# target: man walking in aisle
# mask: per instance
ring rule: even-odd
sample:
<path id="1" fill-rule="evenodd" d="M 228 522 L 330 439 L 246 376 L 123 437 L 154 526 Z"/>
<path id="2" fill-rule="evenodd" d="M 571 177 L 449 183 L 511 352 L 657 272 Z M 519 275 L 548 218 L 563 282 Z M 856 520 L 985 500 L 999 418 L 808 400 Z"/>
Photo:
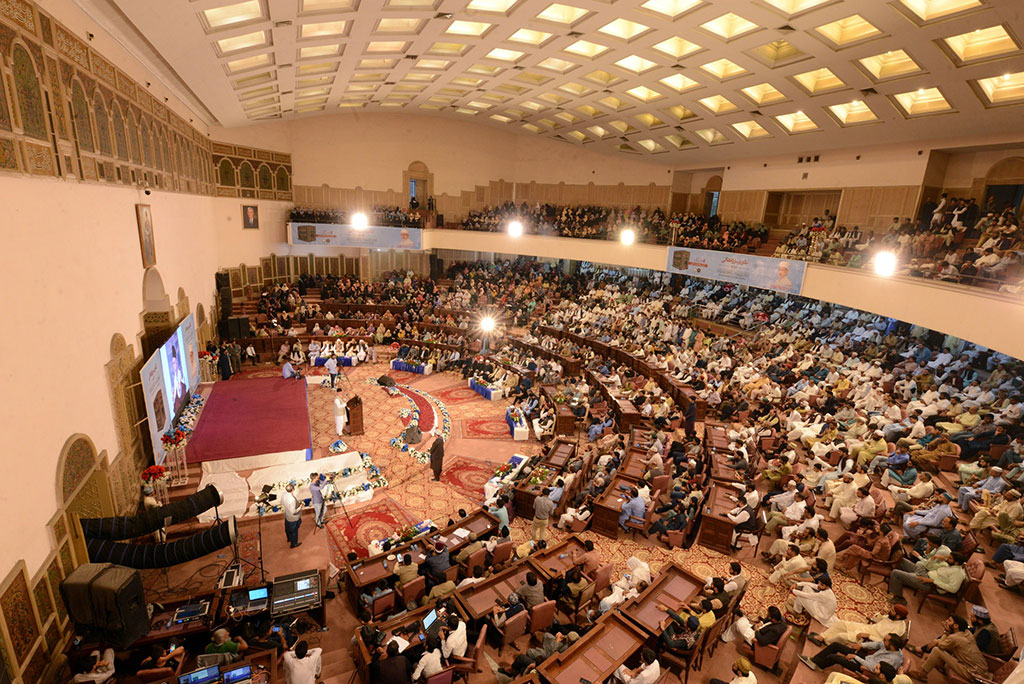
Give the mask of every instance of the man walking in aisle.
<path id="1" fill-rule="evenodd" d="M 323 495 L 322 489 L 325 479 L 324 477 L 315 472 L 310 474 L 310 483 L 311 503 L 314 510 L 315 518 L 315 525 L 320 528 L 324 528 L 325 510 L 325 501 Z"/>
<path id="2" fill-rule="evenodd" d="M 284 522 L 286 537 L 292 549 L 302 545 L 298 538 L 298 533 L 302 520 L 302 515 L 301 506 L 294 494 L 294 485 L 290 483 L 285 486 L 285 492 L 281 498 L 281 505 L 284 517 Z"/>

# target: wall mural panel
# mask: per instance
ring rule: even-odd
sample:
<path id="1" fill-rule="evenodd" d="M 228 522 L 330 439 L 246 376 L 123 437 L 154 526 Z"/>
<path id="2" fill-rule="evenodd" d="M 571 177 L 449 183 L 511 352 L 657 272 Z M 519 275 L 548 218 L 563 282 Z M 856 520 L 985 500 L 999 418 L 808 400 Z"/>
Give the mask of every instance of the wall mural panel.
<path id="1" fill-rule="evenodd" d="M 72 442 L 66 449 L 65 459 L 63 465 L 63 479 L 61 489 L 64 504 L 68 503 L 75 490 L 82 482 L 96 461 L 96 453 L 88 438 L 80 437 Z"/>
<path id="2" fill-rule="evenodd" d="M 0 597 L 0 607 L 9 636 L 15 661 L 21 665 L 29 656 L 33 645 L 41 634 L 32 607 L 27 580 L 23 566 L 16 570 L 12 581 Z"/>
<path id="3" fill-rule="evenodd" d="M 46 570 L 46 576 L 51 588 L 51 594 L 54 600 L 55 608 L 59 621 L 63 624 L 68 617 L 67 610 L 60 593 L 59 588 L 62 577 L 58 559 L 55 556 L 49 563 Z"/>
<path id="4" fill-rule="evenodd" d="M 40 621 L 45 624 L 46 622 L 54 612 L 47 581 L 43 576 L 36 584 L 33 589 L 33 596 Z"/>
<path id="5" fill-rule="evenodd" d="M 31 57 L 26 49 L 20 45 L 15 45 L 12 52 L 12 65 L 18 102 L 22 125 L 25 134 L 41 140 L 47 140 L 47 131 L 41 91 L 37 71 Z"/>

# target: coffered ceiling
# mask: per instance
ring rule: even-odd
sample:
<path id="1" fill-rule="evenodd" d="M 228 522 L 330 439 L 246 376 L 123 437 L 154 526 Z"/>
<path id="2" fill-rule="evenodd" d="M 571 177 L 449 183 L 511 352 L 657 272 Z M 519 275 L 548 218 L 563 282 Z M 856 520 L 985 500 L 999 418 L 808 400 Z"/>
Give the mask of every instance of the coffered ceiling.
<path id="1" fill-rule="evenodd" d="M 666 161 L 707 161 L 801 150 L 1024 130 L 1024 0 L 735 0 L 355 0 L 105 0 L 113 3 L 222 125 L 340 112 L 399 111 L 482 122 L 502 129 Z"/>

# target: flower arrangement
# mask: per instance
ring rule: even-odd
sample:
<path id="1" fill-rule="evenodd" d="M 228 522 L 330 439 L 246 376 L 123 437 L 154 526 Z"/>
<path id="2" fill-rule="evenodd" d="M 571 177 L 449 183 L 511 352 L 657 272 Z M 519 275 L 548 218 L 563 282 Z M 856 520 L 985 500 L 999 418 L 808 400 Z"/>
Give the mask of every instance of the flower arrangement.
<path id="1" fill-rule="evenodd" d="M 184 443 L 193 431 L 180 423 L 177 427 L 174 427 L 167 431 L 161 438 L 161 442 L 166 446 L 176 446 Z"/>
<path id="2" fill-rule="evenodd" d="M 502 478 L 512 472 L 513 468 L 512 464 L 506 463 L 498 467 L 495 471 L 495 477 Z"/>
<path id="3" fill-rule="evenodd" d="M 347 452 L 349 450 L 347 445 L 344 441 L 339 439 L 331 443 L 328 448 L 329 452 L 333 454 L 338 454 Z"/>
<path id="4" fill-rule="evenodd" d="M 538 466 L 531 474 L 529 480 L 529 484 L 534 485 L 539 485 L 547 481 L 553 471 L 549 468 L 542 466 Z"/>
<path id="5" fill-rule="evenodd" d="M 436 404 L 435 419 L 437 418 L 437 411 L 440 411 L 440 418 L 438 422 L 441 427 L 440 435 L 445 443 L 449 440 L 451 432 L 451 419 L 449 411 L 445 405 L 430 395 L 407 385 L 400 385 L 393 388 L 384 389 L 395 389 L 395 394 L 402 394 L 397 387 L 401 387 L 430 399 Z M 402 434 L 390 440 L 390 445 L 396 449 L 410 454 L 417 463 L 424 464 L 429 462 L 430 456 L 428 452 L 418 450 L 411 447 L 405 442 Z M 404 394 L 413 408 L 409 409 L 399 409 L 399 415 L 404 418 L 408 416 L 414 418 L 418 421 L 420 417 L 420 412 L 411 398 Z"/>
<path id="6" fill-rule="evenodd" d="M 566 395 L 560 391 L 551 398 L 555 404 L 562 404 L 566 403 L 567 399 Z"/>
<path id="7" fill-rule="evenodd" d="M 151 483 L 161 480 L 166 476 L 166 469 L 160 465 L 154 465 L 146 468 L 141 474 L 141 478 L 144 482 Z"/>

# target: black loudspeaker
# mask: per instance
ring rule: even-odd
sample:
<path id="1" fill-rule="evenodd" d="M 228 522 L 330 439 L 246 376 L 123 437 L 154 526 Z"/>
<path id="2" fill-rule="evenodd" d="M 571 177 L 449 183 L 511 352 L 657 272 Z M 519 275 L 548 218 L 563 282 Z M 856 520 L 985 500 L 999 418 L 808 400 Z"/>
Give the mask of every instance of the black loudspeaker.
<path id="1" fill-rule="evenodd" d="M 83 536 L 89 539 L 118 540 L 133 539 L 155 531 L 169 524 L 175 524 L 184 522 L 223 502 L 223 496 L 215 486 L 211 484 L 205 488 L 188 497 L 157 508 L 147 510 L 135 516 L 84 519 L 80 520 Z"/>
<path id="2" fill-rule="evenodd" d="M 104 563 L 100 564 L 89 563 L 78 566 L 61 584 L 60 589 L 71 618 L 77 625 L 90 627 L 99 632 L 103 640 L 117 647 L 125 647 L 144 635 L 150 627 L 141 577 L 137 570 Z"/>
<path id="3" fill-rule="evenodd" d="M 94 563 L 111 562 L 131 568 L 146 569 L 169 567 L 199 558 L 231 545 L 237 536 L 235 519 L 233 518 L 217 524 L 202 532 L 172 542 L 147 544 L 118 542 L 99 539 L 86 539 L 90 561 Z"/>
<path id="4" fill-rule="evenodd" d="M 230 288 L 230 280 L 229 273 L 226 271 L 215 272 L 215 286 L 218 291 L 224 288 Z"/>
<path id="5" fill-rule="evenodd" d="M 444 215 L 440 213 L 436 214 L 435 226 L 438 228 L 444 228 Z"/>
<path id="6" fill-rule="evenodd" d="M 387 375 L 382 375 L 377 380 L 379 385 L 386 387 L 393 387 L 397 384 L 394 379 Z"/>
<path id="7" fill-rule="evenodd" d="M 248 316 L 235 316 L 231 319 L 234 321 L 234 330 L 235 335 L 234 339 L 240 339 L 249 337 L 250 329 L 250 321 Z"/>
<path id="8" fill-rule="evenodd" d="M 233 311 L 233 305 L 231 291 L 230 287 L 223 287 L 219 289 L 221 314 L 221 318 L 225 319 L 231 316 Z"/>

